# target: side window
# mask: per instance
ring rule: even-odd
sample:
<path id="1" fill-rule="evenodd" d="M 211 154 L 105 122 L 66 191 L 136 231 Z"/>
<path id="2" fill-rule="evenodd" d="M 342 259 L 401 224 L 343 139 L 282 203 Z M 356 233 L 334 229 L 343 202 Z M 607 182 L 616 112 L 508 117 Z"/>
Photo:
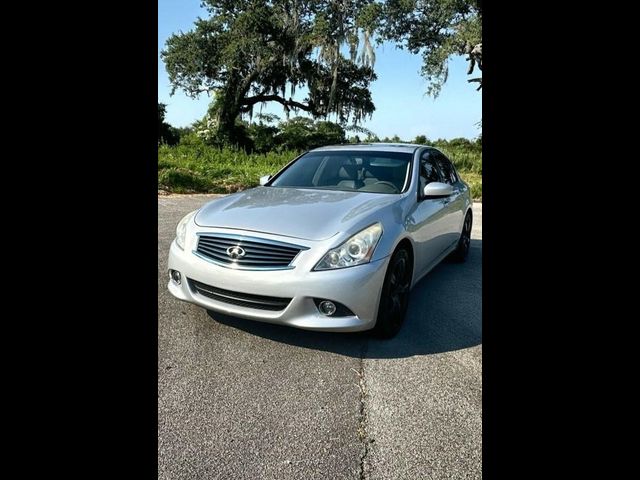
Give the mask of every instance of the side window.
<path id="1" fill-rule="evenodd" d="M 435 156 L 437 162 L 442 172 L 445 183 L 453 184 L 457 182 L 458 178 L 454 168 L 450 161 L 443 155 L 438 152 Z"/>
<path id="2" fill-rule="evenodd" d="M 428 183 L 435 182 L 443 182 L 443 175 L 436 161 L 435 162 L 434 152 L 428 151 L 423 153 L 420 160 L 420 168 L 419 195 L 421 196 L 424 188 Z"/>
<path id="3" fill-rule="evenodd" d="M 433 182 L 442 182 L 442 175 L 439 167 L 434 160 L 434 156 L 430 154 L 426 153 L 421 157 L 420 168 L 420 177 L 425 179 L 426 184 Z"/>

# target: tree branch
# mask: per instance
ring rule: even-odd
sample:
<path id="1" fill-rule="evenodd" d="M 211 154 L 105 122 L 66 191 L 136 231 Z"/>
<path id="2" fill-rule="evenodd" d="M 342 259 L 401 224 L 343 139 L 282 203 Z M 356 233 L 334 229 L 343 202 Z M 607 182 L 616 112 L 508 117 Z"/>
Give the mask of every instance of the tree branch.
<path id="1" fill-rule="evenodd" d="M 240 85 L 239 92 L 243 95 L 245 95 L 249 90 L 253 81 L 257 78 L 259 74 L 259 70 L 253 70 L 248 76 L 243 79 Z"/>
<path id="2" fill-rule="evenodd" d="M 290 98 L 288 100 L 278 95 L 269 95 L 262 94 L 251 97 L 246 97 L 241 102 L 242 104 L 241 111 L 246 112 L 250 110 L 250 107 L 258 103 L 262 103 L 271 101 L 275 101 L 288 108 L 291 107 L 313 113 L 315 112 L 314 106 L 311 102 L 307 105 L 296 101 Z"/>
<path id="3" fill-rule="evenodd" d="M 475 90 L 478 91 L 482 88 L 482 77 L 476 77 L 478 78 L 469 79 L 468 81 L 469 83 L 474 82 L 475 82 L 479 83 L 479 87 Z"/>

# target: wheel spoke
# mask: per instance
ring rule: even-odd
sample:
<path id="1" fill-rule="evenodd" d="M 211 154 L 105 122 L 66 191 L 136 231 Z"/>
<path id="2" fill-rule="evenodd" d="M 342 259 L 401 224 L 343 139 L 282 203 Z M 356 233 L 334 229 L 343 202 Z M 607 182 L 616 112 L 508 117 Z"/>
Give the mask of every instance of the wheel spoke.
<path id="1" fill-rule="evenodd" d="M 397 314 L 401 312 L 401 303 L 398 296 L 394 295 L 393 297 L 392 295 L 392 304 L 391 313 Z"/>
<path id="2" fill-rule="evenodd" d="M 406 265 L 404 261 L 398 263 L 396 268 L 395 275 L 396 275 L 398 279 L 403 279 L 405 275 L 406 267 Z"/>
<path id="3" fill-rule="evenodd" d="M 390 265 L 387 278 L 385 282 L 384 292 L 386 298 L 381 299 L 380 307 L 382 309 L 380 313 L 384 316 L 385 326 L 381 325 L 382 331 L 387 330 L 389 335 L 394 333 L 401 325 L 407 308 L 411 278 L 409 259 L 406 250 L 402 250 L 393 255 Z"/>

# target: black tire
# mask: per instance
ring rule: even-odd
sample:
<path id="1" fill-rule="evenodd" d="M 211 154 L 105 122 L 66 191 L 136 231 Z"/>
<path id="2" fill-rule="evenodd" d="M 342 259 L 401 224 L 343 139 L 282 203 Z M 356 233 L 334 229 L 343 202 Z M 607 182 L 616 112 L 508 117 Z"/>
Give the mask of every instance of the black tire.
<path id="1" fill-rule="evenodd" d="M 454 262 L 461 263 L 466 261 L 468 254 L 470 245 L 472 225 L 472 214 L 470 210 L 469 210 L 466 215 L 461 234 L 458 244 L 455 250 L 450 254 L 449 259 Z"/>
<path id="2" fill-rule="evenodd" d="M 397 334 L 401 327 L 405 316 L 409 301 L 410 288 L 412 277 L 412 267 L 411 258 L 408 251 L 403 247 L 394 252 L 388 265 L 380 298 L 376 324 L 371 333 L 378 338 L 391 338 Z"/>

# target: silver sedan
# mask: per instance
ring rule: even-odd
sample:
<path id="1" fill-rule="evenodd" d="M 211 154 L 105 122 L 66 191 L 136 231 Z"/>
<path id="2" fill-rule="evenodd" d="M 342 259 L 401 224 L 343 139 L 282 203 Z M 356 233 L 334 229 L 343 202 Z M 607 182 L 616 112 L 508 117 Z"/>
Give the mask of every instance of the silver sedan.
<path id="1" fill-rule="evenodd" d="M 274 175 L 261 178 L 261 186 L 214 200 L 184 217 L 177 226 L 177 234 L 169 253 L 169 290 L 175 297 L 213 311 L 259 321 L 281 324 L 310 330 L 341 331 L 373 330 L 380 337 L 393 337 L 400 328 L 407 309 L 411 288 L 444 258 L 463 262 L 468 254 L 472 222 L 472 201 L 469 190 L 445 155 L 433 147 L 409 144 L 360 144 L 318 148 L 299 156 Z"/>

